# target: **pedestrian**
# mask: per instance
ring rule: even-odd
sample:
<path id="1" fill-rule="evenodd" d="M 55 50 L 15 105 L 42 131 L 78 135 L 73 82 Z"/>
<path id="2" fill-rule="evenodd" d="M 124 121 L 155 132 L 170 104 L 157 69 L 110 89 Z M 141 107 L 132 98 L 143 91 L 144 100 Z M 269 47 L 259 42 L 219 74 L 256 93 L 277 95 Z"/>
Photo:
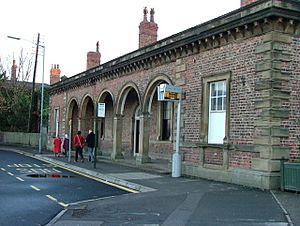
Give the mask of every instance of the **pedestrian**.
<path id="1" fill-rule="evenodd" d="M 86 142 L 88 147 L 88 161 L 90 161 L 94 162 L 94 158 L 95 142 L 95 135 L 92 129 L 91 130 L 90 128 L 89 133 L 86 138 Z"/>
<path id="2" fill-rule="evenodd" d="M 65 136 L 63 141 L 63 145 L 64 153 L 63 151 L 64 156 L 67 156 L 69 149 L 69 141 L 68 134 L 65 134 Z"/>
<path id="3" fill-rule="evenodd" d="M 62 142 L 58 134 L 54 139 L 53 142 L 53 150 L 55 157 L 59 157 L 61 152 L 61 146 Z"/>
<path id="4" fill-rule="evenodd" d="M 84 138 L 81 134 L 81 131 L 78 131 L 73 140 L 74 145 L 75 149 L 75 162 L 79 161 L 78 160 L 78 154 L 81 158 L 81 162 L 84 162 L 83 153 L 83 148 L 85 139 Z"/>

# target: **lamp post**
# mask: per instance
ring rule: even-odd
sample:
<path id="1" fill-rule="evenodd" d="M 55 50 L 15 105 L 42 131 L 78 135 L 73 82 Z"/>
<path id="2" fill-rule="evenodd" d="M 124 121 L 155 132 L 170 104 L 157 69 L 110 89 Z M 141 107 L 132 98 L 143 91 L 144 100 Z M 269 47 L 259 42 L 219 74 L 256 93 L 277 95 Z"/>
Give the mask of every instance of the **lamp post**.
<path id="1" fill-rule="evenodd" d="M 41 103 L 40 112 L 41 110 L 40 117 L 40 122 L 39 141 L 39 153 L 43 152 L 42 151 L 42 136 L 43 116 L 43 112 L 44 92 L 44 74 L 45 54 L 45 47 L 44 45 L 40 45 L 40 33 L 38 33 L 37 42 L 38 43 L 34 43 L 28 40 L 18 37 L 11 36 L 7 36 L 8 38 L 16 40 L 23 40 L 31 43 L 35 45 L 36 45 L 35 61 L 34 68 L 33 80 L 32 85 L 31 102 L 29 115 L 28 128 L 28 132 L 33 132 L 31 131 L 32 119 L 33 112 L 34 98 L 34 94 L 35 82 L 37 63 L 38 55 L 38 51 L 39 47 L 43 48 L 43 67 L 42 78 L 41 97 Z"/>
<path id="2" fill-rule="evenodd" d="M 40 46 L 43 47 L 43 64 L 42 81 L 41 98 L 40 116 L 40 123 L 39 144 L 39 152 L 41 155 L 42 151 L 42 136 L 43 120 L 43 110 L 44 94 L 44 72 L 45 66 L 44 68 L 45 62 L 45 46 Z"/>

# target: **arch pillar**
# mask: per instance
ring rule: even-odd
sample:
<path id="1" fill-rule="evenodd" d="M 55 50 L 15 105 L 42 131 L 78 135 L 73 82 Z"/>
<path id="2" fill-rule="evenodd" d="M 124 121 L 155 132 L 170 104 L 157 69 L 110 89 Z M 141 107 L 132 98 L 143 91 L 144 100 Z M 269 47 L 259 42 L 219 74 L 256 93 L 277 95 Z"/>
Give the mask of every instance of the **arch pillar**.
<path id="1" fill-rule="evenodd" d="M 139 153 L 137 153 L 136 157 L 136 161 L 139 165 L 140 164 L 146 163 L 151 161 L 151 159 L 149 156 L 149 148 L 150 130 L 150 114 L 147 112 L 140 115 L 140 134 L 139 141 L 140 139 L 139 146 Z"/>
<path id="2" fill-rule="evenodd" d="M 78 117 L 78 130 L 81 130 L 82 129 L 82 125 L 83 119 L 80 117 Z M 77 132 L 77 131 L 76 130 L 76 132 Z"/>
<path id="3" fill-rule="evenodd" d="M 113 151 L 111 155 L 111 159 L 115 160 L 116 159 L 123 159 L 124 157 L 122 153 L 122 124 L 123 119 L 122 115 L 117 115 L 114 117 L 113 130 Z"/>

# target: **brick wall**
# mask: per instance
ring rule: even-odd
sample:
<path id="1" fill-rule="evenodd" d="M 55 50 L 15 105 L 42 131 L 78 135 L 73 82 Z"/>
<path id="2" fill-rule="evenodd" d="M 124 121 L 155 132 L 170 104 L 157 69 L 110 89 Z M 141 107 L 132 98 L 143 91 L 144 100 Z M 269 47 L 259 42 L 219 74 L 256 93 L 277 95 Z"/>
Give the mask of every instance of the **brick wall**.
<path id="1" fill-rule="evenodd" d="M 235 152 L 231 152 L 229 158 L 230 159 L 229 163 L 229 167 L 236 168 L 251 169 L 251 162 L 252 158 L 256 158 L 259 157 L 259 153 L 243 152 L 237 151 Z"/>
<path id="2" fill-rule="evenodd" d="M 289 118 L 281 123 L 283 128 L 288 128 L 290 134 L 288 138 L 281 138 L 281 146 L 289 146 L 291 150 L 290 155 L 293 160 L 296 157 L 300 157 L 300 97 L 299 99 L 300 93 L 300 38 L 298 37 L 292 39 L 291 45 L 285 45 L 284 51 L 291 53 L 291 57 L 292 61 L 284 65 L 283 71 L 290 72 L 290 77 L 289 81 L 285 82 L 285 89 L 290 92 L 290 97 L 285 103 L 285 107 L 289 110 L 290 114 Z"/>

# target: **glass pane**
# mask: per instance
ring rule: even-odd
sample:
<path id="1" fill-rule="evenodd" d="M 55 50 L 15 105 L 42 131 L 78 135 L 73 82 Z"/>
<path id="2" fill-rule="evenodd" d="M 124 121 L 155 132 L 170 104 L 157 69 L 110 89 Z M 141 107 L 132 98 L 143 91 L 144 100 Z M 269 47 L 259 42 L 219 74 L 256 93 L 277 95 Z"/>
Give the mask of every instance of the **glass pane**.
<path id="1" fill-rule="evenodd" d="M 216 104 L 217 99 L 215 98 L 211 98 L 211 111 L 212 111 L 216 110 L 216 106 L 217 102 Z"/>
<path id="2" fill-rule="evenodd" d="M 223 95 L 226 96 L 226 82 L 224 80 L 223 85 Z"/>
<path id="3" fill-rule="evenodd" d="M 214 97 L 217 95 L 216 84 L 217 83 L 212 83 L 211 86 L 211 96 Z"/>
<path id="4" fill-rule="evenodd" d="M 222 110 L 222 98 L 217 98 L 218 102 L 217 100 L 217 110 Z"/>
<path id="5" fill-rule="evenodd" d="M 224 95 L 223 94 L 223 86 L 222 82 L 218 82 L 218 96 Z"/>

